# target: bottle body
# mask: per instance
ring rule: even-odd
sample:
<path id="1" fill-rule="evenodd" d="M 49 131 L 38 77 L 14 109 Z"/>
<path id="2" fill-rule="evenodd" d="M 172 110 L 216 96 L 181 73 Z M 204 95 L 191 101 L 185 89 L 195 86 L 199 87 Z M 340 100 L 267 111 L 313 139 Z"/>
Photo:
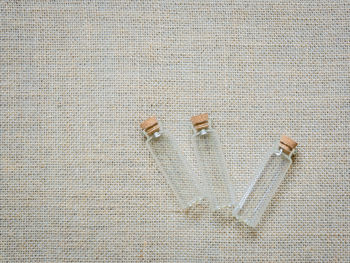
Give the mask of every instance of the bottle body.
<path id="1" fill-rule="evenodd" d="M 195 130 L 192 140 L 195 150 L 196 155 L 203 180 L 205 182 L 206 196 L 209 201 L 211 210 L 216 210 L 234 205 L 234 194 L 232 184 L 228 175 L 225 161 L 220 142 L 216 131 L 209 126 L 208 128 L 199 130 L 200 131 Z"/>
<path id="2" fill-rule="evenodd" d="M 292 162 L 291 157 L 294 152 L 286 153 L 280 149 L 278 141 L 268 152 L 258 170 L 255 176 L 249 185 L 240 201 L 233 211 L 233 215 L 239 220 L 252 227 L 256 227 L 267 208 L 269 203 L 283 180 Z"/>
<path id="3" fill-rule="evenodd" d="M 199 190 L 197 181 L 190 170 L 187 162 L 170 133 L 165 130 L 161 130 L 147 137 L 146 144 L 163 175 L 165 176 L 168 183 L 177 197 L 180 207 L 184 209 L 188 208 L 203 198 L 203 196 Z"/>

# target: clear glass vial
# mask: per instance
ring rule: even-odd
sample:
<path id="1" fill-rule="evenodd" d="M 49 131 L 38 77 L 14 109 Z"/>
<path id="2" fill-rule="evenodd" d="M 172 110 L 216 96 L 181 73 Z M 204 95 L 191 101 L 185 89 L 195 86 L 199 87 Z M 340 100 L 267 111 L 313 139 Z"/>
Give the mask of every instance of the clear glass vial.
<path id="1" fill-rule="evenodd" d="M 168 183 L 177 197 L 180 207 L 185 209 L 190 207 L 203 198 L 199 190 L 197 181 L 191 172 L 183 154 L 180 151 L 176 143 L 169 132 L 163 129 L 162 128 L 155 117 L 152 117 L 142 122 L 140 126 L 147 139 L 146 142 L 147 147 L 151 153 L 163 175 L 165 176 Z"/>
<path id="2" fill-rule="evenodd" d="M 258 170 L 256 175 L 251 182 L 240 201 L 233 211 L 233 215 L 239 220 L 252 227 L 256 227 L 258 224 L 268 205 L 278 188 L 278 187 L 283 180 L 292 162 L 291 156 L 294 154 L 297 143 L 287 136 L 282 135 L 280 139 L 268 152 L 264 160 Z"/>
<path id="3" fill-rule="evenodd" d="M 211 210 L 215 211 L 216 210 L 234 205 L 234 191 L 227 171 L 226 164 L 218 136 L 215 130 L 211 128 L 208 118 L 208 113 L 191 117 L 194 133 L 192 139 L 198 163 L 206 190 L 206 196 L 209 201 Z"/>

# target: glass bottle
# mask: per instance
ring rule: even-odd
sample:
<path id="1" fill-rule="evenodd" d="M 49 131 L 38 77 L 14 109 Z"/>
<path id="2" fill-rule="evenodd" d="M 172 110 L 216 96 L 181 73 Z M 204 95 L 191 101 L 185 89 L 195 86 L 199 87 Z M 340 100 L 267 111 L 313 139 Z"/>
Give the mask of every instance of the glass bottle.
<path id="1" fill-rule="evenodd" d="M 160 170 L 165 177 L 168 183 L 177 197 L 180 207 L 185 209 L 190 207 L 203 198 L 198 188 L 198 184 L 196 179 L 192 174 L 185 158 L 179 149 L 176 143 L 169 132 L 163 129 L 162 128 L 155 117 L 152 117 L 142 122 L 140 126 L 147 139 L 146 142 L 147 147 L 155 160 Z"/>
<path id="2" fill-rule="evenodd" d="M 291 156 L 294 154 L 297 143 L 287 136 L 283 135 L 268 152 L 264 160 L 258 170 L 256 175 L 251 182 L 240 201 L 233 211 L 233 215 L 239 220 L 252 227 L 256 227 L 265 211 L 270 201 L 274 195 L 285 176 L 288 169 L 292 162 Z"/>
<path id="3" fill-rule="evenodd" d="M 205 187 L 206 189 L 206 196 L 209 201 L 211 210 L 215 211 L 216 210 L 234 205 L 234 191 L 228 174 L 224 157 L 218 136 L 215 130 L 211 128 L 208 118 L 208 113 L 191 117 L 194 133 L 192 139 L 194 146 L 196 155 L 201 173 L 203 177 L 202 181 L 206 183 Z"/>

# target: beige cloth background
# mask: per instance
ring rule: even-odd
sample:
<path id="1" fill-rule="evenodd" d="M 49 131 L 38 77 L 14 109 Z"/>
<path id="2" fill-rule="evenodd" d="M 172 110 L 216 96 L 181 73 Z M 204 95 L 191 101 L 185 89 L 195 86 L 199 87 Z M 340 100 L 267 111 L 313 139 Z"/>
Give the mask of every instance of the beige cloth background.
<path id="1" fill-rule="evenodd" d="M 1 262 L 287 262 L 350 262 L 349 136 L 350 106 L 349 73 L 349 1 L 283 1 L 180 1 L 5 1 L 1 2 Z M 190 116 L 207 111 L 222 141 L 231 177 L 238 194 L 242 194 L 268 147 L 284 132 L 300 143 L 299 153 L 257 230 L 253 231 L 227 215 L 210 214 L 206 203 L 187 213 L 179 211 L 174 197 L 146 148 L 138 124 L 146 118 L 155 114 L 176 137 L 189 161 L 196 167 L 190 142 Z"/>

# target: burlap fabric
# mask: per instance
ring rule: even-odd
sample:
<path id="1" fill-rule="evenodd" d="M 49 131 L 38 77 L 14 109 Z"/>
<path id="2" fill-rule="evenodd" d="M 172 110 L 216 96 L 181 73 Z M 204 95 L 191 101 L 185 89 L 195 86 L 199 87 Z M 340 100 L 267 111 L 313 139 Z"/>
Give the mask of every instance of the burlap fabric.
<path id="1" fill-rule="evenodd" d="M 350 113 L 349 62 L 349 1 L 343 1 L 126 1 L 1 1 L 1 262 L 349 262 L 350 215 L 349 182 Z M 299 142 L 299 153 L 257 230 L 253 231 L 228 215 L 209 212 L 206 203 L 187 213 L 179 211 L 174 197 L 146 148 L 139 127 L 139 122 L 154 114 L 176 138 L 196 173 L 197 169 L 190 140 L 191 132 L 189 117 L 207 111 L 220 135 L 231 177 L 238 195 L 242 194 L 268 147 L 283 133 Z"/>

